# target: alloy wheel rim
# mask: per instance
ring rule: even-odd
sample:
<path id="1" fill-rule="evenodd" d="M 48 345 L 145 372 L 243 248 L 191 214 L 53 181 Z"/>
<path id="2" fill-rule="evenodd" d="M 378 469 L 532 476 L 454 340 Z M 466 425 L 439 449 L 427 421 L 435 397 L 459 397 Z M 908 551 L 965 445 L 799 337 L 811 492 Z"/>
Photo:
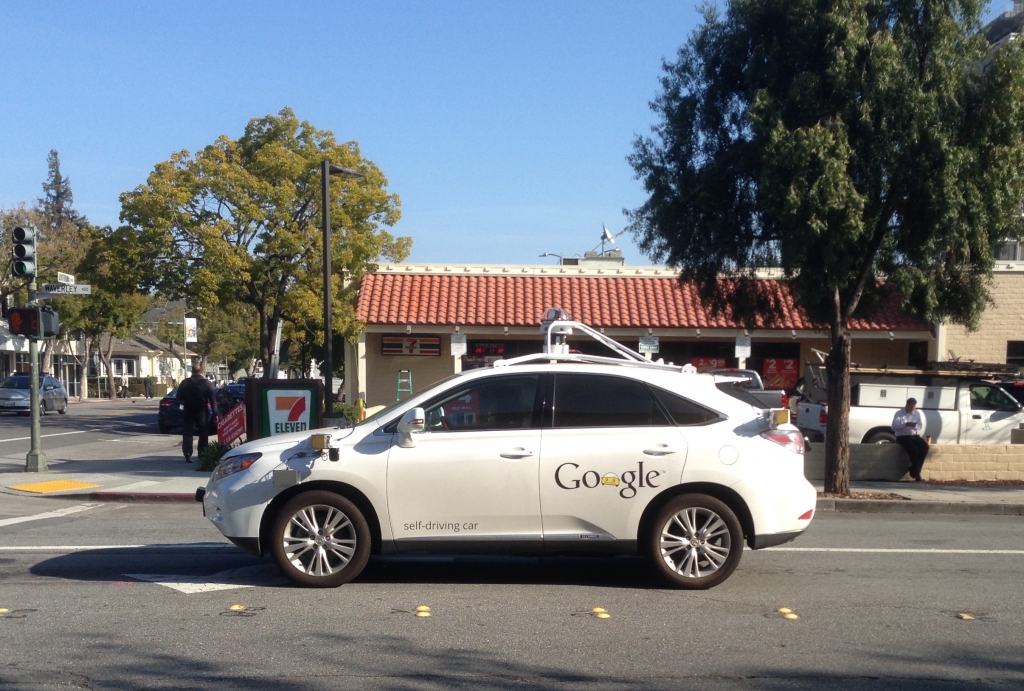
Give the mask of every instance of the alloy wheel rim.
<path id="1" fill-rule="evenodd" d="M 284 532 L 283 545 L 285 555 L 293 567 L 304 574 L 312 576 L 329 576 L 337 573 L 347 566 L 355 553 L 357 540 L 355 526 L 344 512 L 330 505 L 312 505 L 299 510 L 290 518 Z"/>
<path id="2" fill-rule="evenodd" d="M 666 564 L 673 572 L 686 578 L 699 578 L 708 576 L 723 567 L 731 552 L 732 545 L 730 531 L 725 521 L 715 511 L 702 507 L 689 507 L 678 512 L 669 518 L 661 530 L 660 553 Z"/>

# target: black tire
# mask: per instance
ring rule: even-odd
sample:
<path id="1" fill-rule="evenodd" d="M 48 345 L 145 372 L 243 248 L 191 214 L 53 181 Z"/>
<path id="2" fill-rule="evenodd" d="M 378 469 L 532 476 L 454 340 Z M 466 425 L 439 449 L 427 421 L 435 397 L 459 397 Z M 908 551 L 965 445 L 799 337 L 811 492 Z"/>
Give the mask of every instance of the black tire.
<path id="1" fill-rule="evenodd" d="M 657 515 L 648 534 L 648 555 L 656 570 L 675 587 L 695 590 L 709 589 L 725 581 L 738 566 L 744 547 L 742 527 L 734 512 L 720 500 L 701 494 L 686 494 L 671 499 Z M 690 532 L 679 517 L 685 512 L 688 522 L 695 518 L 695 530 Z M 699 536 L 700 543 L 695 546 L 687 536 L 688 532 L 691 536 Z M 703 575 L 700 570 L 715 569 Z"/>
<path id="2" fill-rule="evenodd" d="M 41 399 L 39 404 L 40 408 L 40 417 L 46 416 L 45 415 L 47 410 L 46 406 L 45 399 Z"/>
<path id="3" fill-rule="evenodd" d="M 896 438 L 894 434 L 890 432 L 874 432 L 865 439 L 864 443 L 869 444 L 892 444 L 896 443 Z"/>
<path id="4" fill-rule="evenodd" d="M 278 512 L 271 535 L 270 550 L 281 572 L 297 584 L 307 587 L 336 587 L 355 579 L 366 565 L 370 552 L 370 532 L 367 522 L 357 507 L 347 499 L 335 493 L 324 491 L 310 491 L 299 494 L 286 503 Z M 342 516 L 336 523 L 335 532 L 325 536 L 322 529 L 315 534 L 291 519 L 299 514 L 312 512 L 316 527 L 325 527 L 326 521 L 337 517 L 330 514 L 333 510 Z M 304 550 L 293 549 L 291 556 L 286 552 L 285 543 L 287 538 L 295 545 L 307 541 Z M 325 563 L 332 572 L 319 575 L 313 572 L 321 570 Z M 345 553 L 349 552 L 348 561 L 344 563 Z M 314 544 L 312 537 L 320 542 Z"/>
<path id="5" fill-rule="evenodd" d="M 158 429 L 161 434 L 169 434 L 171 431 L 171 426 L 158 423 Z"/>
<path id="6" fill-rule="evenodd" d="M 57 409 L 57 412 L 62 415 L 67 414 L 68 408 L 68 400 L 69 399 L 65 398 L 61 407 Z"/>

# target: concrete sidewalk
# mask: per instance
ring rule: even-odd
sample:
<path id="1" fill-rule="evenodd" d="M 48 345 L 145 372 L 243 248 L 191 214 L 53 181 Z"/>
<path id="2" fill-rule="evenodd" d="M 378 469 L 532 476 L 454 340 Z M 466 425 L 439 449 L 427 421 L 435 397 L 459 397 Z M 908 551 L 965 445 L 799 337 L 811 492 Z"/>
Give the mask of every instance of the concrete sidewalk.
<path id="1" fill-rule="evenodd" d="M 209 472 L 197 472 L 194 465 L 185 464 L 180 454 L 159 454 L 116 460 L 89 460 L 53 462 L 48 473 L 0 472 L 0 493 L 27 496 L 66 497 L 78 500 L 137 501 L 193 501 L 196 488 L 207 484 Z M 856 491 L 892 493 L 906 498 L 890 500 L 838 499 L 818 499 L 817 511 L 879 513 L 963 513 L 1001 515 L 1024 515 L 1024 486 L 982 486 L 897 482 L 851 482 L 851 489 Z M 822 490 L 822 481 L 813 481 L 816 488 Z M 35 485 L 26 489 L 14 488 Z"/>

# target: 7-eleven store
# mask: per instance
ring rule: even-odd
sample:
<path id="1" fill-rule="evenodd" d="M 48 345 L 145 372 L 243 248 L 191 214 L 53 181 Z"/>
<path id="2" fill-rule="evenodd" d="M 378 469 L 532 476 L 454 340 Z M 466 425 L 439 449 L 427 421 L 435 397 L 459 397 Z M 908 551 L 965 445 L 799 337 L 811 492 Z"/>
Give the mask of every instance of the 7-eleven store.
<path id="1" fill-rule="evenodd" d="M 366 326 L 357 343 L 347 345 L 345 353 L 345 400 L 365 399 L 367 406 L 385 405 L 464 369 L 483 366 L 495 360 L 541 351 L 540 317 L 546 308 L 560 305 L 574 318 L 639 351 L 641 338 L 657 337 L 658 352 L 653 357 L 680 364 L 692 363 L 700 367 L 747 367 L 761 372 L 770 387 L 792 388 L 802 374 L 804 361 L 819 361 L 811 349 L 828 350 L 827 332 L 814 327 L 794 305 L 785 282 L 764 278 L 764 289 L 775 293 L 784 307 L 783 321 L 769 329 L 745 330 L 741 325 L 709 314 L 692 287 L 681 286 L 674 273 L 663 267 L 611 267 L 402 264 L 388 264 L 363 278 L 356 313 Z M 909 365 L 936 359 L 936 342 L 929 326 L 902 312 L 894 299 L 870 320 L 856 320 L 852 326 L 852 361 L 867 365 Z M 570 340 L 570 345 L 584 353 L 603 354 L 603 347 L 589 339 Z M 737 337 L 750 338 L 750 355 L 741 362 L 736 356 Z M 453 336 L 457 345 L 465 338 L 466 355 L 452 356 Z"/>

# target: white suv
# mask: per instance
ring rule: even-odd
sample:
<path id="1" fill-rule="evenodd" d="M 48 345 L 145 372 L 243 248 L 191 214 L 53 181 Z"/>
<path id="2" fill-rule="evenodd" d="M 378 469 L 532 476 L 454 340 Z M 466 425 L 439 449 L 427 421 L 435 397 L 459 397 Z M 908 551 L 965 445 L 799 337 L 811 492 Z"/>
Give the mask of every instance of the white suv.
<path id="1" fill-rule="evenodd" d="M 440 552 L 642 554 L 675 586 L 706 589 L 723 582 L 737 567 L 745 544 L 756 550 L 790 541 L 807 529 L 815 508 L 816 492 L 803 476 L 803 439 L 781 411 L 766 410 L 729 381 L 695 372 L 694 368 L 652 363 L 579 323 L 563 321 L 545 322 L 546 353 L 518 358 L 456 375 L 349 428 L 277 436 L 248 443 L 232 450 L 197 494 L 209 519 L 235 544 L 257 554 L 270 551 L 282 571 L 302 586 L 337 586 L 357 577 L 372 553 Z M 604 358 L 567 353 L 565 337 L 574 328 L 607 343 L 620 357 Z"/>

